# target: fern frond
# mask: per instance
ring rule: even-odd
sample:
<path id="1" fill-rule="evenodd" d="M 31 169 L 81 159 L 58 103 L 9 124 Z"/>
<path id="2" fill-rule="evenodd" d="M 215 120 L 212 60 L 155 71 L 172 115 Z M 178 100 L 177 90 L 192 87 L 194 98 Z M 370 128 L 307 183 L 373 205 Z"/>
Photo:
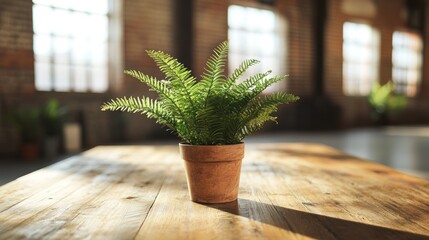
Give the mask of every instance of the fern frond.
<path id="1" fill-rule="evenodd" d="M 275 76 L 275 77 L 268 79 L 264 78 L 259 80 L 259 81 L 254 82 L 247 90 L 248 91 L 241 90 L 239 95 L 242 99 L 238 100 L 237 106 L 241 109 L 245 107 L 256 97 L 265 90 L 265 89 L 273 84 L 282 80 L 286 77 L 284 76 Z"/>
<path id="2" fill-rule="evenodd" d="M 113 99 L 109 102 L 105 103 L 101 106 L 101 111 L 108 111 L 106 110 L 114 111 L 118 110 L 126 112 L 146 114 L 148 118 L 156 118 L 157 122 L 166 126 L 172 129 L 176 129 L 176 122 L 174 118 L 163 108 L 162 104 L 155 100 L 148 98 L 144 97 L 140 98 L 136 97 L 125 97 Z"/>
<path id="3" fill-rule="evenodd" d="M 232 91 L 234 91 L 237 95 L 241 95 L 244 94 L 250 90 L 251 90 L 255 89 L 256 85 L 265 79 L 265 77 L 266 77 L 272 73 L 272 71 L 271 70 L 264 73 L 255 74 L 236 86 L 237 87 L 233 87 Z"/>
<path id="4" fill-rule="evenodd" d="M 266 89 L 270 86 L 274 84 L 283 80 L 289 76 L 287 75 L 283 75 L 285 76 L 276 76 L 272 78 L 268 79 L 264 79 L 264 80 L 257 83 L 254 89 L 253 93 L 256 95 L 257 95 Z"/>
<path id="5" fill-rule="evenodd" d="M 166 83 L 159 80 L 154 77 L 150 76 L 147 75 L 139 71 L 133 70 L 124 70 L 124 73 L 139 80 L 140 82 L 144 83 L 152 90 L 156 92 L 160 95 L 167 96 L 171 94 L 171 92 Z"/>
<path id="6" fill-rule="evenodd" d="M 258 118 L 267 114 L 268 115 L 277 110 L 277 106 L 281 104 L 286 104 L 291 103 L 296 101 L 300 98 L 294 95 L 278 92 L 271 95 L 269 95 L 258 98 L 253 99 L 242 111 L 240 115 L 243 122 L 243 126 L 249 123 L 256 124 L 263 122 Z"/>
<path id="7" fill-rule="evenodd" d="M 185 66 L 169 55 L 163 52 L 150 50 L 151 51 L 147 51 L 148 55 L 152 58 L 160 69 L 166 76 L 166 80 L 169 81 L 169 86 L 173 89 L 175 89 L 175 92 L 180 94 L 189 101 L 189 102 L 193 109 L 195 105 L 192 96 L 191 89 L 196 83 L 196 79 L 192 76 L 191 71 L 185 68 Z"/>
<path id="8" fill-rule="evenodd" d="M 141 82 L 146 84 L 151 90 L 157 92 L 161 100 L 164 100 L 162 104 L 166 107 L 166 111 L 169 111 L 173 113 L 173 115 L 177 115 L 186 121 L 186 117 L 182 110 L 176 101 L 172 91 L 168 86 L 167 83 L 159 80 L 154 77 L 149 76 L 145 74 L 135 70 L 125 70 L 124 73 L 133 77 L 137 79 Z"/>
<path id="9" fill-rule="evenodd" d="M 215 106 L 210 104 L 205 108 L 200 110 L 198 113 L 196 122 L 200 127 L 198 131 L 198 138 L 197 142 L 201 145 L 208 145 L 221 144 L 224 140 L 223 136 L 224 130 L 223 132 L 224 124 L 221 120 L 222 116 L 219 116 Z"/>
<path id="10" fill-rule="evenodd" d="M 289 94 L 279 92 L 274 94 L 258 98 L 255 98 L 251 101 L 248 104 L 240 113 L 240 123 L 237 129 L 234 129 L 235 138 L 243 139 L 241 138 L 245 137 L 241 135 L 241 134 L 250 130 L 255 131 L 260 127 L 267 121 L 275 121 L 277 117 L 271 116 L 271 113 L 275 112 L 280 104 L 286 104 L 291 103 L 297 101 L 299 97 Z"/>
<path id="11" fill-rule="evenodd" d="M 247 136 L 261 129 L 262 127 L 262 125 L 256 125 L 254 126 L 243 126 L 240 130 L 239 135 L 238 133 L 237 139 L 240 139 L 240 142 L 246 136 Z"/>
<path id="12" fill-rule="evenodd" d="M 213 90 L 221 88 L 222 80 L 225 81 L 225 77 L 223 74 L 228 52 L 228 46 L 227 42 L 222 42 L 219 46 L 214 49 L 213 53 L 207 62 L 205 71 L 202 76 L 201 80 L 198 85 L 198 90 L 202 95 L 202 102 L 204 102 L 203 106 L 206 107 L 208 99 L 211 95 Z"/>
<path id="13" fill-rule="evenodd" d="M 254 59 L 247 59 L 242 62 L 239 67 L 234 70 L 233 72 L 228 78 L 226 82 L 226 88 L 229 89 L 229 87 L 236 83 L 239 78 L 247 71 L 247 69 L 256 64 L 260 62 L 259 61 Z"/>

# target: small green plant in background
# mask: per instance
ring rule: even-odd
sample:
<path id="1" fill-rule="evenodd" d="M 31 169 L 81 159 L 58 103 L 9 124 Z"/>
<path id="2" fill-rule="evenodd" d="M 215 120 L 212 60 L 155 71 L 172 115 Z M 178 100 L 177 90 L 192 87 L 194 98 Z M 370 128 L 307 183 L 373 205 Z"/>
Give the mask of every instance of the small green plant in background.
<path id="1" fill-rule="evenodd" d="M 398 113 L 407 107 L 407 100 L 406 96 L 395 93 L 394 89 L 394 85 L 390 80 L 387 84 L 381 85 L 377 82 L 372 88 L 370 93 L 368 97 L 368 101 L 375 114 L 376 121 L 377 120 L 387 121 L 387 113 Z"/>
<path id="2" fill-rule="evenodd" d="M 216 48 L 206 64 L 205 71 L 199 82 L 185 66 L 169 55 L 161 51 L 146 51 L 165 75 L 164 81 L 134 70 L 126 70 L 125 73 L 139 80 L 147 85 L 158 94 L 158 99 L 152 99 L 145 97 L 126 97 L 113 99 L 100 107 L 104 111 L 109 110 L 113 111 L 117 110 L 145 114 L 150 118 L 155 118 L 158 123 L 167 127 L 180 136 L 186 143 L 194 145 L 210 145 L 233 144 L 241 142 L 244 137 L 261 128 L 266 121 L 275 121 L 276 117 L 270 115 L 276 111 L 279 105 L 298 101 L 298 97 L 291 94 L 280 92 L 270 95 L 260 96 L 261 92 L 271 85 L 284 79 L 287 76 L 280 76 L 268 77 L 272 71 L 256 74 L 240 83 L 236 83 L 248 68 L 260 62 L 254 59 L 246 60 L 228 77 L 223 74 L 228 52 L 228 42 L 223 42 Z"/>
<path id="3" fill-rule="evenodd" d="M 8 119 L 15 125 L 17 129 L 20 133 L 23 141 L 26 142 L 36 141 L 39 136 L 38 136 L 42 131 L 48 136 L 60 135 L 62 127 L 62 122 L 66 112 L 64 108 L 60 106 L 59 101 L 51 99 L 44 104 L 40 106 L 26 107 L 21 107 L 13 111 L 8 115 Z"/>
<path id="4" fill-rule="evenodd" d="M 372 108 L 376 111 L 380 113 L 391 111 L 400 111 L 404 109 L 407 105 L 407 100 L 406 96 L 397 94 L 394 91 L 394 84 L 390 81 L 383 85 L 376 83 L 371 90 L 368 100 Z"/>
<path id="5" fill-rule="evenodd" d="M 42 125 L 46 135 L 49 136 L 57 136 L 61 134 L 63 121 L 66 113 L 65 107 L 60 107 L 59 101 L 52 99 L 48 101 L 41 107 L 41 112 L 40 116 Z"/>
<path id="6" fill-rule="evenodd" d="M 12 115 L 12 119 L 19 132 L 21 136 L 21 141 L 25 143 L 36 142 L 38 137 L 38 132 L 40 121 L 40 110 L 37 108 L 32 108 L 29 107 L 25 108 L 20 108 L 14 111 Z"/>

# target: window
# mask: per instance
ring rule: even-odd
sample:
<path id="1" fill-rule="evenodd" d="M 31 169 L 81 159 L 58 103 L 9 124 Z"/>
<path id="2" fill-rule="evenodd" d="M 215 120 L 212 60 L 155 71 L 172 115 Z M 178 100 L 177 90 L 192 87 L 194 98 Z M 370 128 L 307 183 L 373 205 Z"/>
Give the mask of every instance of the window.
<path id="1" fill-rule="evenodd" d="M 245 7 L 234 5 L 228 7 L 228 26 L 229 50 L 229 71 L 232 72 L 244 59 L 258 59 L 260 63 L 252 67 L 243 75 L 243 79 L 255 74 L 272 70 L 274 75 L 285 75 L 286 57 L 285 38 L 286 30 L 285 25 L 277 15 L 273 11 L 249 7 Z M 266 89 L 266 92 L 270 92 L 275 91 L 282 87 L 283 81 L 273 85 Z"/>
<path id="2" fill-rule="evenodd" d="M 41 91 L 78 92 L 103 92 L 107 90 L 108 86 L 107 61 L 108 53 L 108 0 L 93 0 L 89 1 L 81 0 L 33 0 L 33 18 L 34 40 L 35 66 L 35 81 L 36 89 Z"/>
<path id="3" fill-rule="evenodd" d="M 379 73 L 379 45 L 380 39 L 378 31 L 366 24 L 362 24 L 347 22 L 343 26 L 343 90 L 346 95 L 363 96 L 368 95 L 374 83 L 378 81 Z"/>
<path id="4" fill-rule="evenodd" d="M 392 72 L 392 79 L 395 85 L 396 92 L 410 96 L 416 96 L 418 86 L 421 80 L 422 60 L 423 43 L 420 35 L 416 33 L 395 31 L 393 34 L 392 45 L 393 43 L 392 62 L 393 67 Z"/>

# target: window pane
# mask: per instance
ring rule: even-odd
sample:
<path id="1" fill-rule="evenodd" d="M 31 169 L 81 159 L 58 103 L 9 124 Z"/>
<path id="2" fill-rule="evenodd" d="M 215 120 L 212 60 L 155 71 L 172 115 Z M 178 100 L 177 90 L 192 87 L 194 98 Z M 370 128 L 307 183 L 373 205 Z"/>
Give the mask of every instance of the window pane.
<path id="1" fill-rule="evenodd" d="M 55 9 L 53 12 L 53 18 L 49 21 L 52 21 L 48 24 L 51 25 L 53 30 L 53 33 L 58 36 L 66 36 L 70 35 L 69 26 L 73 26 L 75 24 L 72 13 L 71 13 L 67 10 L 59 9 Z"/>
<path id="2" fill-rule="evenodd" d="M 35 33 L 40 34 L 48 34 L 52 32 L 53 30 L 54 25 L 52 23 L 52 19 L 54 19 L 54 12 L 52 8 L 44 6 L 34 5 L 33 10 L 33 28 Z"/>
<path id="3" fill-rule="evenodd" d="M 51 38 L 47 35 L 36 35 L 34 38 L 34 52 L 36 57 L 36 61 L 47 62 L 49 62 L 51 57 L 51 47 L 52 49 L 51 42 Z"/>
<path id="4" fill-rule="evenodd" d="M 243 7 L 235 6 L 230 6 L 228 9 L 228 26 L 231 28 L 244 28 L 246 20 L 245 11 L 243 11 Z"/>
<path id="5" fill-rule="evenodd" d="M 83 92 L 87 90 L 88 88 L 88 79 L 87 75 L 89 71 L 88 70 L 86 67 L 82 66 L 76 66 L 74 67 L 73 68 L 74 77 L 73 82 L 73 89 L 78 92 Z"/>
<path id="6" fill-rule="evenodd" d="M 73 38 L 87 38 L 87 30 L 88 14 L 80 12 L 73 12 L 71 13 L 73 20 L 74 24 L 72 24 L 68 26 L 68 30 L 71 36 L 73 36 Z"/>
<path id="7" fill-rule="evenodd" d="M 252 8 L 245 8 L 244 10 L 246 13 L 246 18 L 245 29 L 249 31 L 258 31 L 259 29 L 259 24 L 260 12 L 258 9 Z"/>
<path id="8" fill-rule="evenodd" d="M 105 81 L 103 80 L 107 78 L 107 70 L 104 68 L 92 68 L 92 74 L 91 79 L 92 77 L 91 85 L 90 87 L 93 92 L 103 92 L 107 90 L 107 81 Z"/>
<path id="9" fill-rule="evenodd" d="M 51 82 L 52 84 L 51 77 L 51 70 L 50 65 L 49 63 L 37 62 L 35 64 L 35 76 L 38 81 L 36 81 L 36 88 L 40 90 L 47 91 L 51 90 L 52 88 Z"/>
<path id="10" fill-rule="evenodd" d="M 73 40 L 71 48 L 72 48 L 71 55 L 72 63 L 75 65 L 84 65 L 88 64 L 89 60 L 88 58 L 90 49 L 89 42 L 84 39 L 75 39 Z"/>
<path id="11" fill-rule="evenodd" d="M 259 35 L 260 39 L 260 44 L 264 46 L 264 48 L 259 48 L 260 52 L 261 55 L 270 56 L 278 55 L 276 53 L 276 46 L 278 46 L 277 38 L 279 37 L 274 34 L 266 33 Z"/>
<path id="12" fill-rule="evenodd" d="M 103 67 L 106 65 L 107 61 L 107 45 L 105 44 L 93 44 L 91 50 L 91 66 L 98 66 Z"/>
<path id="13" fill-rule="evenodd" d="M 53 66 L 54 68 L 54 89 L 57 91 L 70 91 L 71 89 L 69 74 L 70 74 L 70 67 L 67 65 L 61 64 L 57 64 Z"/>
<path id="14" fill-rule="evenodd" d="M 108 34 L 107 32 L 108 26 L 107 18 L 97 15 L 93 15 L 88 17 L 89 28 L 90 30 L 88 34 L 89 35 L 91 35 L 91 40 L 96 41 L 102 42 L 107 40 Z"/>
<path id="15" fill-rule="evenodd" d="M 54 44 L 53 45 L 54 57 L 55 55 L 54 60 L 56 63 L 67 64 L 69 63 L 69 51 L 70 47 L 69 40 L 70 39 L 62 37 L 52 38 Z"/>
<path id="16" fill-rule="evenodd" d="M 259 25 L 259 29 L 262 31 L 270 32 L 275 31 L 275 15 L 273 12 L 265 10 L 261 10 L 260 15 Z"/>
<path id="17" fill-rule="evenodd" d="M 246 38 L 246 44 L 247 42 L 246 49 L 246 54 L 256 56 L 260 56 L 260 52 L 261 46 L 263 46 L 260 40 L 261 33 L 248 32 Z"/>

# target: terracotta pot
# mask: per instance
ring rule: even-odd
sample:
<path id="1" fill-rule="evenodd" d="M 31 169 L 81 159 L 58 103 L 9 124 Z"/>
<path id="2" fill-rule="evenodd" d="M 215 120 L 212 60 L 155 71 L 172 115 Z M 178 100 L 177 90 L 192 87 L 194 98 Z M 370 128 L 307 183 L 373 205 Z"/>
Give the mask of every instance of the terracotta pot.
<path id="1" fill-rule="evenodd" d="M 233 201 L 237 199 L 241 167 L 241 163 L 244 156 L 244 143 L 228 145 L 197 145 L 179 144 L 181 155 L 185 162 L 188 187 L 190 195 L 192 201 L 203 203 L 223 203 Z"/>
<path id="2" fill-rule="evenodd" d="M 38 143 L 22 143 L 20 147 L 20 158 L 26 161 L 32 161 L 36 160 L 39 156 L 39 148 L 37 144 Z"/>

